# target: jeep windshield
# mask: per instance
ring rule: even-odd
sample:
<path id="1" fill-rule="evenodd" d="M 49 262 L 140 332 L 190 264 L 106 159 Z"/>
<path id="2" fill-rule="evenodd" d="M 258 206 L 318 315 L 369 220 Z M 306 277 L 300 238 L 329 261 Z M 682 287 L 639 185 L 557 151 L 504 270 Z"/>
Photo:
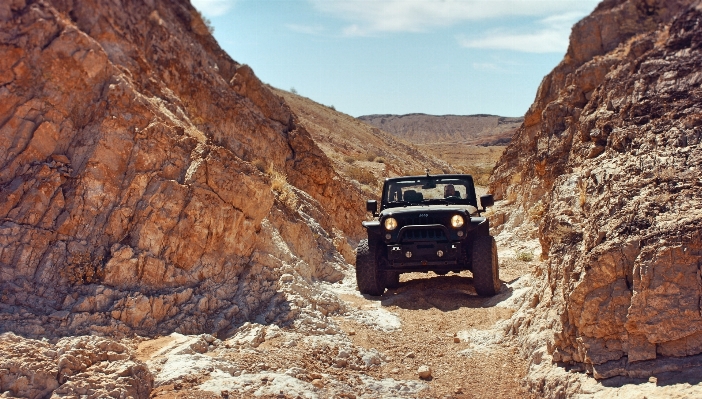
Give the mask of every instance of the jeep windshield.
<path id="1" fill-rule="evenodd" d="M 402 206 L 443 204 L 456 204 L 477 206 L 472 177 L 467 175 L 459 175 L 432 176 L 393 178 L 386 181 L 383 192 L 382 209 Z"/>

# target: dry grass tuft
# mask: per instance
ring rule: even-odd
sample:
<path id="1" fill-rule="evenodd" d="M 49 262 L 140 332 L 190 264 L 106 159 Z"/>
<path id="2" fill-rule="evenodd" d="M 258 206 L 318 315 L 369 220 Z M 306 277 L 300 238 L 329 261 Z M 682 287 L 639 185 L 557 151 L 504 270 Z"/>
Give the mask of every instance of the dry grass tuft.
<path id="1" fill-rule="evenodd" d="M 475 184 L 481 186 L 487 186 L 489 182 L 489 179 L 493 170 L 493 166 L 477 165 L 471 165 L 463 168 L 463 173 L 470 174 L 473 178 Z"/>
<path id="2" fill-rule="evenodd" d="M 582 209 L 586 203 L 587 197 L 587 180 L 582 179 L 578 181 L 579 193 L 579 205 Z"/>
<path id="3" fill-rule="evenodd" d="M 520 172 L 513 174 L 510 179 L 510 185 L 516 185 L 521 183 L 522 177 Z"/>
<path id="4" fill-rule="evenodd" d="M 533 253 L 531 252 L 526 251 L 516 252 L 516 259 L 520 261 L 527 262 L 531 262 L 534 258 Z"/>
<path id="5" fill-rule="evenodd" d="M 537 221 L 542 218 L 545 213 L 546 209 L 546 207 L 542 201 L 538 201 L 528 212 L 529 216 L 532 221 Z"/>
<path id="6" fill-rule="evenodd" d="M 270 176 L 271 184 L 271 189 L 278 194 L 278 200 L 291 210 L 296 211 L 299 201 L 299 200 L 291 185 L 287 182 L 287 178 L 286 174 L 275 169 L 272 163 L 266 168 L 266 173 Z"/>
<path id="7" fill-rule="evenodd" d="M 365 184 L 371 186 L 375 185 L 377 182 L 377 178 L 369 171 L 365 169 L 350 165 L 345 168 L 345 174 L 350 178 L 357 181 L 362 184 Z"/>

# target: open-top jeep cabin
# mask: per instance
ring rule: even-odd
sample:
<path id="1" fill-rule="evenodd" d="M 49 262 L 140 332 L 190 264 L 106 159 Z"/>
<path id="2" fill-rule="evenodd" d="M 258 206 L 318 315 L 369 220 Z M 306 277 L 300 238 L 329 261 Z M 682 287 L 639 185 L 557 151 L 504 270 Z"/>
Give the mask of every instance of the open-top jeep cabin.
<path id="1" fill-rule="evenodd" d="M 493 296 L 500 290 L 499 270 L 496 244 L 489 232 L 489 221 L 479 214 L 495 203 L 491 194 L 479 197 L 483 209 L 478 208 L 473 180 L 470 175 L 457 174 L 449 175 L 430 175 L 424 176 L 410 176 L 385 179 L 379 213 L 377 201 L 367 200 L 367 209 L 377 220 L 363 222 L 369 238 L 360 242 L 357 249 L 356 267 L 357 283 L 361 293 L 377 296 L 383 294 L 386 288 L 397 288 L 401 273 L 433 271 L 438 274 L 468 270 L 472 271 L 476 292 L 482 296 Z"/>

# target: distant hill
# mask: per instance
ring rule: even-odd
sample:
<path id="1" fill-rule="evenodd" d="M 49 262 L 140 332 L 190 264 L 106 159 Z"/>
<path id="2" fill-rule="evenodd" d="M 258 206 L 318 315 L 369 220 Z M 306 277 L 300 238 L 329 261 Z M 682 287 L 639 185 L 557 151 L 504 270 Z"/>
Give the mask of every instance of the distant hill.
<path id="1" fill-rule="evenodd" d="M 513 134 L 523 122 L 523 117 L 505 117 L 484 114 L 468 115 L 431 115 L 417 113 L 404 115 L 369 115 L 357 117 L 358 119 L 403 139 L 418 144 L 443 143 L 456 143 L 485 146 L 506 145 L 510 141 Z"/>
<path id="2" fill-rule="evenodd" d="M 433 173 L 451 173 L 460 171 L 432 152 L 422 151 L 418 145 L 414 145 L 398 137 L 348 115 L 337 111 L 333 108 L 316 102 L 308 98 L 282 90 L 270 87 L 274 92 L 283 98 L 297 116 L 299 122 L 311 135 L 316 144 L 328 157 L 337 173 L 353 182 L 358 183 L 358 187 L 370 198 L 377 194 L 384 179 L 391 176 L 424 174 L 427 168 Z M 493 162 L 501 155 L 501 150 Z"/>

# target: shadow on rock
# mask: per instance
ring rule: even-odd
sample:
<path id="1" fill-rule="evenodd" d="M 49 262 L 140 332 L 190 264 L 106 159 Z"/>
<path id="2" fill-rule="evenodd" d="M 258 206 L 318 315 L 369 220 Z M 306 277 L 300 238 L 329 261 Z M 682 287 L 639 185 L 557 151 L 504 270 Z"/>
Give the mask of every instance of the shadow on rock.
<path id="1" fill-rule="evenodd" d="M 649 383 L 654 383 L 658 386 L 670 386 L 680 384 L 687 384 L 694 386 L 702 383 L 702 366 L 690 366 L 689 359 L 664 358 L 658 363 L 669 363 L 661 367 L 657 368 L 673 370 L 677 367 L 680 370 L 656 373 L 654 372 L 652 377 L 648 378 L 638 378 L 622 376 L 618 376 L 602 380 L 601 384 L 606 387 L 613 387 L 618 388 L 627 385 L 637 385 Z M 699 360 L 700 356 L 692 356 Z"/>

